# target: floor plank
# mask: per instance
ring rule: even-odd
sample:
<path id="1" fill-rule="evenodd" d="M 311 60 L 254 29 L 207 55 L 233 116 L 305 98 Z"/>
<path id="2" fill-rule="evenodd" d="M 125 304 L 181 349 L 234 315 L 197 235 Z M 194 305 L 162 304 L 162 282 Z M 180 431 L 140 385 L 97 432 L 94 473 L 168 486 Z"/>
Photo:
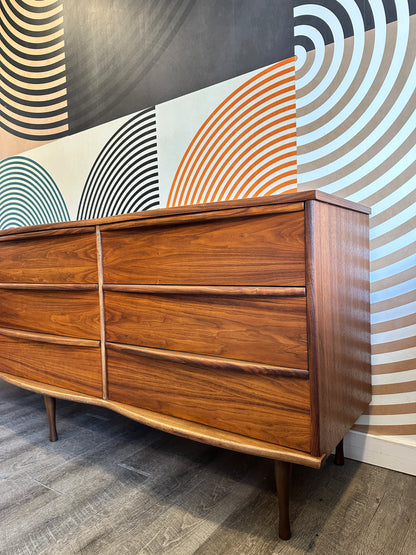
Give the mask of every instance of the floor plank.
<path id="1" fill-rule="evenodd" d="M 173 555 L 250 554 L 381 554 L 408 555 L 416 552 L 416 478 L 346 459 L 345 467 L 338 467 L 330 460 L 321 471 L 300 467 L 294 467 L 291 503 L 292 539 L 286 543 L 277 538 L 278 511 L 273 479 L 273 465 L 271 461 L 218 449 L 154 430 L 102 408 L 64 401 L 57 402 L 58 443 L 49 442 L 46 416 L 41 396 L 0 381 L 0 555 L 76 555 L 153 554 L 168 553 Z"/>

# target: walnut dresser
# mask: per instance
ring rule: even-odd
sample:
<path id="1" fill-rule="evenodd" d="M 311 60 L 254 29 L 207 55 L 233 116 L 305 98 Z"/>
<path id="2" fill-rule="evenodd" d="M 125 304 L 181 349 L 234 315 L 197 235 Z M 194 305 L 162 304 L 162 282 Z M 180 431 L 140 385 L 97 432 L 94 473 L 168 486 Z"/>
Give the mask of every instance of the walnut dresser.
<path id="1" fill-rule="evenodd" d="M 69 222 L 8 230 L 0 233 L 0 378 L 45 396 L 52 440 L 56 439 L 55 397 L 105 406 L 145 424 L 195 440 L 275 460 L 279 508 L 279 531 L 281 538 L 289 538 L 288 493 L 290 463 L 318 468 L 338 445 L 337 460 L 342 458 L 342 439 L 370 401 L 370 370 L 368 208 L 323 193 L 310 192 L 157 210 L 96 220 Z"/>

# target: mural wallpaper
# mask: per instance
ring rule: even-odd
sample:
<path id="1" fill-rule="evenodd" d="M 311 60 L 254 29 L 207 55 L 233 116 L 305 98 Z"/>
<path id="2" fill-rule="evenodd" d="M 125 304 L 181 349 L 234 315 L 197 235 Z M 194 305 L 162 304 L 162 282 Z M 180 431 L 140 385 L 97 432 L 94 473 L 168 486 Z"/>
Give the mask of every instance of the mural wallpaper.
<path id="1" fill-rule="evenodd" d="M 51 223 L 70 220 L 69 213 L 59 189 L 54 181 L 47 171 L 34 161 L 22 156 L 14 156 L 0 161 L 0 229 L 4 229 L 35 224 Z"/>
<path id="2" fill-rule="evenodd" d="M 66 80 L 63 13 L 62 2 L 20 2 L 5 0 L 0 3 L 0 99 L 1 103 L 0 120 L 0 143 L 2 156 L 24 151 L 40 143 L 63 137 L 68 131 L 68 108 Z"/>
<path id="3" fill-rule="evenodd" d="M 342 5 L 337 2 L 317 2 L 312 5 L 297 0 L 295 8 L 298 170 L 298 190 L 316 188 L 371 206 L 371 275 L 373 400 L 367 415 L 360 417 L 356 430 L 377 434 L 406 436 L 405 441 L 416 441 L 416 126 L 416 3 L 404 0 L 363 2 L 343 0 Z"/>
<path id="4" fill-rule="evenodd" d="M 77 215 L 77 219 L 95 218 L 155 208 L 159 206 L 156 130 L 156 117 L 154 107 L 140 112 L 118 129 L 116 133 L 112 136 L 98 156 L 88 176 L 81 198 Z"/>
<path id="5" fill-rule="evenodd" d="M 416 109 L 416 0 L 223 0 L 88 0 L 1 0 L 0 9 L 0 228 L 103 216 L 152 208 L 274 194 L 317 188 L 371 206 L 371 250 L 373 373 L 373 400 L 367 414 L 361 417 L 354 428 L 367 433 L 390 436 L 416 447 Z"/>

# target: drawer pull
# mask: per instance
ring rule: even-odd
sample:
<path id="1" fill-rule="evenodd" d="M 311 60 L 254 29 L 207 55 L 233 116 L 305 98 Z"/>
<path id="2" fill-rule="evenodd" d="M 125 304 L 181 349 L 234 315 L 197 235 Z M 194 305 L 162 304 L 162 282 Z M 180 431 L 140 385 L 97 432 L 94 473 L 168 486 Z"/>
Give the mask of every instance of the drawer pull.
<path id="1" fill-rule="evenodd" d="M 110 284 L 105 284 L 102 288 L 107 291 L 150 294 L 165 295 L 187 295 L 210 296 L 255 296 L 260 297 L 264 296 L 271 297 L 306 297 L 306 287 L 260 287 L 252 286 L 248 287 L 240 286 L 181 286 L 172 285 Z"/>
<path id="2" fill-rule="evenodd" d="M 23 331 L 3 328 L 0 328 L 0 335 L 2 336 L 30 341 L 60 345 L 96 348 L 100 346 L 100 341 L 96 340 L 81 339 L 69 337 L 51 335 L 49 334 L 27 332 Z"/>
<path id="3" fill-rule="evenodd" d="M 50 224 L 50 229 L 46 231 L 47 224 L 37 226 L 33 226 L 34 231 L 26 231 L 27 228 L 19 228 L 25 230 L 20 232 L 15 229 L 2 231 L 0 237 L 1 242 L 9 241 L 32 240 L 46 238 L 52 238 L 60 236 L 64 236 L 94 233 L 95 231 L 95 227 L 79 227 L 56 229 L 53 227 L 57 224 Z"/>
<path id="4" fill-rule="evenodd" d="M 285 214 L 304 210 L 304 202 L 287 204 L 272 204 L 268 206 L 259 206 L 232 208 L 225 209 L 226 205 L 220 209 L 209 211 L 201 211 L 201 205 L 195 205 L 187 208 L 179 207 L 178 214 L 174 214 L 175 209 L 167 209 L 163 215 L 163 210 L 159 210 L 155 215 L 144 210 L 141 214 L 134 214 L 134 220 L 128 215 L 126 221 L 118 221 L 116 224 L 112 223 L 104 223 L 99 226 L 104 231 L 117 231 L 121 229 L 126 229 L 153 226 L 161 227 L 162 226 L 176 225 L 181 223 L 188 224 L 192 222 L 215 221 L 236 218 L 242 218 L 259 215 L 262 216 L 269 214 Z M 182 213 L 186 210 L 187 213 Z"/>
<path id="5" fill-rule="evenodd" d="M 201 367 L 216 369 L 240 371 L 252 374 L 256 374 L 305 379 L 309 379 L 309 371 L 291 368 L 287 368 L 264 364 L 257 363 L 204 355 L 197 355 L 180 351 L 169 351 L 165 350 L 139 346 L 134 346 L 109 342 L 106 344 L 108 348 L 121 352 L 133 355 L 137 355 L 151 359 L 170 361 L 178 363 L 186 363 Z"/>
<path id="6" fill-rule="evenodd" d="M 98 290 L 98 284 L 88 284 L 78 283 L 72 284 L 66 283 L 62 284 L 44 283 L 0 283 L 0 289 L 7 290 L 28 290 L 51 291 L 89 291 Z"/>

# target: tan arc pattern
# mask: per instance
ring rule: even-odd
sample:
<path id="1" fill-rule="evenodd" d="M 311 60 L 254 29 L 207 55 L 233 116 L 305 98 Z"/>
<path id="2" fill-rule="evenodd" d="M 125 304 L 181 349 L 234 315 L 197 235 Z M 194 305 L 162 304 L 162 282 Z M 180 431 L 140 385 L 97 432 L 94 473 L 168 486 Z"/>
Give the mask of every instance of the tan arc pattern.
<path id="1" fill-rule="evenodd" d="M 24 4 L 11 0 L 3 0 L 0 7 L 0 145 L 2 158 L 67 135 L 68 129 L 67 93 L 66 86 L 63 17 L 63 3 L 55 0 L 27 0 Z"/>
<path id="2" fill-rule="evenodd" d="M 416 17 L 406 14 L 406 4 L 395 2 L 398 7 L 398 21 L 382 26 L 376 18 L 376 28 L 363 34 L 363 47 L 353 80 L 346 85 L 348 72 L 358 57 L 359 41 L 356 36 L 344 40 L 342 46 L 337 41 L 324 47 L 325 51 L 313 50 L 307 53 L 302 64 L 296 65 L 298 160 L 298 190 L 317 188 L 372 207 L 370 241 L 371 257 L 372 344 L 373 401 L 366 414 L 357 421 L 356 430 L 379 435 L 407 436 L 410 442 L 416 439 L 416 165 Z M 335 60 L 340 64 L 322 94 L 314 94 L 329 75 Z M 322 62 L 314 77 L 308 80 L 315 63 L 321 56 Z"/>

